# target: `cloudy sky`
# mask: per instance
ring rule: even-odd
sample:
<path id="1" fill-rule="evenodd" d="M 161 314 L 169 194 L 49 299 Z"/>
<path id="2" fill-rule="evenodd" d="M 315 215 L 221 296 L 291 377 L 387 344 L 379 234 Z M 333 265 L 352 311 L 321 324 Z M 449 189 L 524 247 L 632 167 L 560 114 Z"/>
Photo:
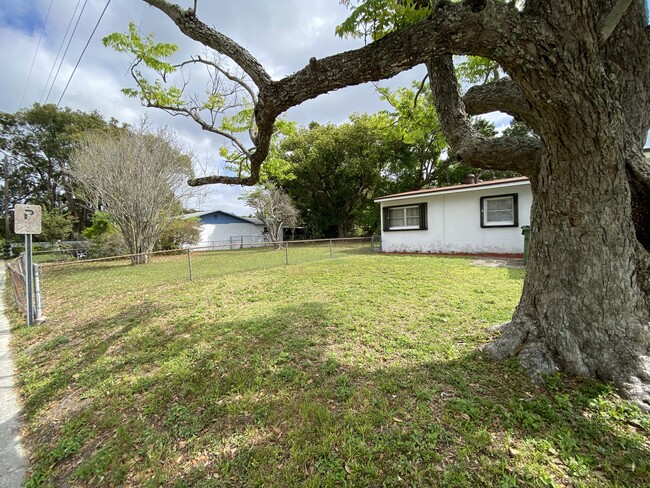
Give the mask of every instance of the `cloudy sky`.
<path id="1" fill-rule="evenodd" d="M 0 93 L 0 111 L 13 112 L 37 102 L 57 103 L 87 41 L 106 4 L 106 0 L 1 0 L 0 5 L 0 63 L 4 68 Z M 202 131 L 193 122 L 140 106 L 138 101 L 126 97 L 119 89 L 133 85 L 128 71 L 130 58 L 103 46 L 100 39 L 113 32 L 125 32 L 130 21 L 138 25 L 143 33 L 155 32 L 157 41 L 177 43 L 181 48 L 177 60 L 205 52 L 203 46 L 184 37 L 166 16 L 139 0 L 112 0 L 65 93 L 60 105 L 85 111 L 96 110 L 106 118 L 113 117 L 122 122 L 135 123 L 146 113 L 156 125 L 168 125 L 178 132 L 197 158 L 197 171 L 223 171 L 217 148 L 223 143 L 217 136 Z M 279 78 L 303 67 L 313 55 L 318 58 L 362 45 L 361 40 L 343 40 L 335 36 L 334 29 L 349 13 L 335 0 L 287 0 L 272 2 L 268 0 L 241 0 L 235 1 L 199 0 L 197 11 L 200 18 L 243 45 L 263 64 L 272 77 Z M 287 117 L 303 125 L 311 121 L 342 123 L 352 112 L 374 112 L 388 107 L 380 101 L 371 85 L 343 89 L 307 102 L 287 112 Z M 249 211 L 238 198 L 241 188 L 223 185 L 207 186 L 200 207 L 206 211 L 217 208 L 246 215 Z M 386 83 L 394 87 L 409 85 L 414 79 L 422 79 L 425 70 L 416 68 Z M 67 43 L 82 8 L 83 12 L 60 69 L 58 65 Z M 507 117 L 497 114 L 490 117 L 498 126 L 507 123 Z M 176 0 L 186 8 L 194 2 L 189 0 Z"/>

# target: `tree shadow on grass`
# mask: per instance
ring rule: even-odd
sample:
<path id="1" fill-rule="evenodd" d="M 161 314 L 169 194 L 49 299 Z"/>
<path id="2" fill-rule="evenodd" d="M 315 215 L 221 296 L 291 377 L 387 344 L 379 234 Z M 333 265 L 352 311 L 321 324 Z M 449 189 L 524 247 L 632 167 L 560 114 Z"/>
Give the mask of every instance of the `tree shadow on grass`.
<path id="1" fill-rule="evenodd" d="M 615 399 L 606 386 L 592 382 L 551 378 L 544 388 L 532 384 L 513 362 L 495 363 L 470 350 L 437 352 L 422 360 L 417 342 L 389 354 L 363 340 L 363 330 L 342 326 L 329 305 L 315 301 L 298 303 L 248 320 L 213 320 L 188 315 L 161 326 L 155 319 L 167 311 L 154 307 L 144 310 L 130 307 L 108 318 L 108 336 L 82 348 L 80 359 L 28 399 L 31 414 L 76 380 L 91 400 L 55 427 L 50 450 L 59 453 L 62 439 L 77 438 L 78 447 L 57 458 L 42 453 L 38 466 L 53 466 L 50 479 L 66 485 L 72 478 L 82 485 L 144 483 L 183 486 L 292 486 L 301 484 L 313 486 L 537 485 L 547 483 L 640 485 L 647 481 L 650 420 L 628 404 Z M 58 346 L 65 354 L 76 341 L 107 325 L 95 322 L 83 325 L 78 337 Z"/>

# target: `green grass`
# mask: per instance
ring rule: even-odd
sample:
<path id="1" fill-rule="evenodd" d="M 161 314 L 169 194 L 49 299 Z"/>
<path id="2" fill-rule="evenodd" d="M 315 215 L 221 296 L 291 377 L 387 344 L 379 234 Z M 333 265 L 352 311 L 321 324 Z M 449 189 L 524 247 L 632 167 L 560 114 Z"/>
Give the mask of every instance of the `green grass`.
<path id="1" fill-rule="evenodd" d="M 543 386 L 532 384 L 513 362 L 494 363 L 483 357 L 476 349 L 490 339 L 486 327 L 506 321 L 516 306 L 523 280 L 523 270 L 471 266 L 471 260 L 417 256 L 355 254 L 351 249 L 348 258 L 311 262 L 306 249 L 303 261 L 285 267 L 283 251 L 272 249 L 266 253 L 193 257 L 196 279 L 191 283 L 181 277 L 182 259 L 144 266 L 94 265 L 46 269 L 44 285 L 49 321 L 38 327 L 16 326 L 12 332 L 27 423 L 26 440 L 33 454 L 29 486 L 320 486 L 643 486 L 650 478 L 650 418 L 617 397 L 608 385 L 554 376 Z"/>

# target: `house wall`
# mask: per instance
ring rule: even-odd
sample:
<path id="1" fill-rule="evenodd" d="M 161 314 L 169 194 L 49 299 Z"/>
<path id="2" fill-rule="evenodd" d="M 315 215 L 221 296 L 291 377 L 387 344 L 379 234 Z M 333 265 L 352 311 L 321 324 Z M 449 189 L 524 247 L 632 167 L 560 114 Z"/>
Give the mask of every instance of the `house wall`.
<path id="1" fill-rule="evenodd" d="M 532 194 L 529 182 L 525 183 L 498 188 L 490 187 L 472 189 L 455 193 L 443 193 L 384 202 L 381 202 L 381 208 L 388 206 L 407 205 L 427 202 L 428 230 L 388 231 L 382 230 L 382 251 L 387 252 L 493 253 L 506 254 L 523 254 L 524 242 L 520 226 L 530 225 L 530 209 L 532 202 Z M 493 196 L 518 193 L 518 223 L 516 227 L 481 227 L 480 200 L 482 196 Z"/>
<path id="2" fill-rule="evenodd" d="M 226 242 L 230 242 L 231 237 L 236 238 L 244 237 L 244 243 L 259 242 L 264 240 L 263 234 L 264 226 L 239 221 L 236 223 L 204 223 L 202 218 L 202 227 L 200 241 L 196 246 L 206 246 L 211 245 L 216 242 L 222 244 Z"/>

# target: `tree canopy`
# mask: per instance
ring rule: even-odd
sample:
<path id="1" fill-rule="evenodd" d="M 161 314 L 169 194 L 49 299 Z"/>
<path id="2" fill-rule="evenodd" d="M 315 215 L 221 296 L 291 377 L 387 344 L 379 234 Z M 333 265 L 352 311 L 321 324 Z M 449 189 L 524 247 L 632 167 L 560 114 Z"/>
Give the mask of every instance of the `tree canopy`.
<path id="1" fill-rule="evenodd" d="M 0 113 L 0 149 L 7 160 L 7 174 L 3 174 L 4 185 L 8 185 L 9 209 L 18 203 L 29 203 L 43 206 L 54 215 L 69 215 L 74 223 L 72 230 L 80 233 L 91 220 L 93 212 L 91 204 L 79 196 L 75 183 L 68 173 L 70 156 L 85 132 L 91 130 L 106 130 L 117 127 L 117 122 L 113 120 L 107 122 L 98 112 L 87 113 L 66 108 L 60 109 L 53 104 L 43 105 L 36 104 L 31 108 L 22 110 L 14 114 Z"/>

